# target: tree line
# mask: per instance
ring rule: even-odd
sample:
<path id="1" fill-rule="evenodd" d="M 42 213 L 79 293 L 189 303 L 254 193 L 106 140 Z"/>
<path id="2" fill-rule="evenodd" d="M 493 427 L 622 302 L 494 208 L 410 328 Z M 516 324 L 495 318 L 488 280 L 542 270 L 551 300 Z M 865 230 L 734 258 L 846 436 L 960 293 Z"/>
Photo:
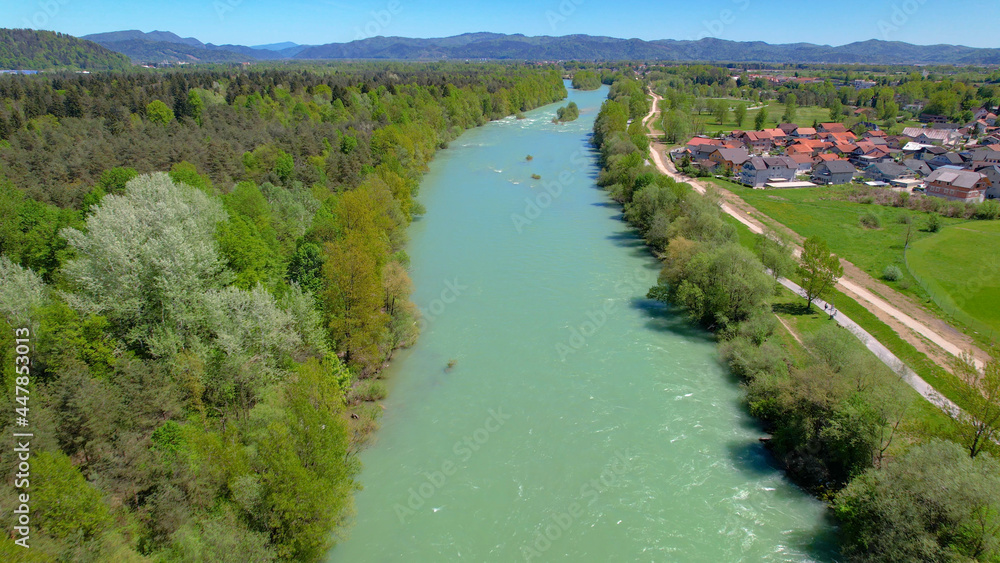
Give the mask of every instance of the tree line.
<path id="1" fill-rule="evenodd" d="M 899 378 L 873 356 L 859 350 L 850 333 L 830 325 L 804 342 L 811 355 L 807 360 L 793 358 L 778 336 L 778 322 L 771 308 L 778 277 L 798 275 L 811 300 L 829 291 L 839 274 L 839 261 L 820 239 L 807 240 L 802 265 L 793 260 L 791 243 L 776 236 L 758 236 L 752 250 L 740 244 L 735 227 L 724 220 L 715 195 L 701 196 L 646 164 L 648 148 L 644 127 L 637 125 L 644 114 L 642 82 L 624 77 L 614 84 L 595 123 L 593 141 L 600 151 L 602 167 L 598 181 L 624 209 L 624 219 L 636 228 L 663 264 L 658 284 L 650 289 L 649 297 L 673 304 L 693 321 L 715 332 L 723 356 L 743 383 L 748 410 L 762 421 L 771 436 L 767 445 L 792 479 L 828 502 L 841 523 L 842 551 L 853 561 L 878 561 L 976 559 L 990 562 L 1000 556 L 1000 464 L 985 451 L 997 426 L 996 408 L 987 407 L 997 391 L 977 403 L 983 407 L 962 425 L 963 444 L 912 435 L 901 436 L 900 426 L 910 406 Z M 999 366 L 995 361 L 988 366 L 981 389 L 1000 388 Z M 901 442 L 912 442 L 901 455 L 895 454 Z"/>
<path id="2" fill-rule="evenodd" d="M 17 116 L 0 148 L 0 356 L 8 396 L 14 397 L 14 328 L 28 327 L 33 335 L 31 416 L 38 442 L 33 443 L 32 554 L 47 560 L 319 560 L 349 524 L 360 450 L 375 425 L 385 389 L 377 374 L 394 349 L 411 343 L 418 333 L 405 248 L 407 224 L 423 210 L 415 198 L 421 176 L 433 155 L 466 128 L 566 97 L 558 71 L 513 65 L 366 64 L 256 70 L 221 69 L 0 78 L 0 98 L 8 119 Z M 9 449 L 0 452 L 0 468 L 12 476 L 17 459 Z M 0 542 L 4 560 L 24 555 L 6 535 Z M 18 491 L 6 480 L 0 487 L 5 506 L 13 502 Z M 10 431 L 14 405 L 0 413 L 0 425 Z M 8 510 L 0 519 L 9 530 L 12 515 Z"/>

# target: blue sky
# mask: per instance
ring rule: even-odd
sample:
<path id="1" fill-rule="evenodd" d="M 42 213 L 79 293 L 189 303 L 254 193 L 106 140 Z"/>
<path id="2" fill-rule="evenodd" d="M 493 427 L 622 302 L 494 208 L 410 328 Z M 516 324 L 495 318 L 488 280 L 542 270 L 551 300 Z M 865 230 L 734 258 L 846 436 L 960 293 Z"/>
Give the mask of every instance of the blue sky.
<path id="1" fill-rule="evenodd" d="M 27 27 L 53 30 L 76 35 L 127 29 L 163 30 L 217 44 L 232 43 L 251 45 L 285 41 L 312 44 L 343 42 L 374 35 L 391 35 L 411 37 L 439 37 L 474 31 L 552 35 L 585 34 L 647 39 L 695 39 L 706 36 L 735 40 L 761 40 L 773 43 L 806 42 L 837 45 L 868 39 L 900 40 L 918 44 L 950 43 L 979 47 L 1000 47 L 1000 11 L 995 0 L 950 0 L 946 3 L 923 0 L 843 0 L 835 2 L 740 0 L 691 1 L 635 0 L 466 0 L 459 2 L 444 0 L 185 0 L 162 1 L 134 0 L 5 0 L 0 27 Z"/>

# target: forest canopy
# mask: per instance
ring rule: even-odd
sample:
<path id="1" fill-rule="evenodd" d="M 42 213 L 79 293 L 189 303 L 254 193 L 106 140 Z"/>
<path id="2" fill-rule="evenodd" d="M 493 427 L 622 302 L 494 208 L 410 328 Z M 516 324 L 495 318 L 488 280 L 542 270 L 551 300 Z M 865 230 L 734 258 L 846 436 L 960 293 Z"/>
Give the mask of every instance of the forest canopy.
<path id="1" fill-rule="evenodd" d="M 27 328 L 32 336 L 31 417 L 35 430 L 33 477 L 45 485 L 32 490 L 32 553 L 49 559 L 180 560 L 319 560 L 349 523 L 359 464 L 356 456 L 376 424 L 384 391 L 378 372 L 394 350 L 416 339 L 419 313 L 411 302 L 405 227 L 423 210 L 415 198 L 421 177 L 433 155 L 465 129 L 566 97 L 564 84 L 555 69 L 505 65 L 365 64 L 251 70 L 228 68 L 175 71 L 0 76 L 0 352 L 7 395 L 14 398 L 14 328 Z M 16 458 L 9 448 L 0 452 L 0 466 L 13 475 Z M 4 505 L 12 504 L 18 491 L 7 481 L 0 488 Z M 12 431 L 14 405 L 0 413 L 0 426 Z M 4 560 L 17 548 L 7 536 L 0 541 Z M 0 518 L 9 529 L 14 524 L 9 511 Z"/>

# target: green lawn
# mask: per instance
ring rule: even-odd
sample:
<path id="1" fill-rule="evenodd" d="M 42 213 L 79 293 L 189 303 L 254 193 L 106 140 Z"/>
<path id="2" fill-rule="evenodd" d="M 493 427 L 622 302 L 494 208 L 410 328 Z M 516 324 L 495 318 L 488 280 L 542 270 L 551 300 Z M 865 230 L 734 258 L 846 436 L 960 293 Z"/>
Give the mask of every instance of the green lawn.
<path id="1" fill-rule="evenodd" d="M 939 366 L 912 345 L 905 341 L 890 327 L 859 303 L 838 291 L 832 291 L 824 299 L 836 306 L 837 310 L 856 322 L 932 386 L 961 407 L 967 406 L 963 395 L 966 389 L 965 384 Z M 907 393 L 915 398 L 904 425 L 904 431 L 912 436 L 925 437 L 932 436 L 959 441 L 957 423 L 939 409 L 919 396 L 915 391 L 911 390 Z M 790 305 L 801 305 L 804 300 L 784 288 L 774 300 L 780 310 L 777 314 L 801 334 L 806 335 L 833 321 L 817 310 L 807 314 L 787 312 L 795 310 Z M 745 225 L 726 215 L 726 220 L 736 226 L 741 246 L 754 250 L 754 236 Z M 790 335 L 778 333 L 785 347 L 797 361 L 803 357 L 804 351 L 795 349 L 800 347 Z M 863 346 L 859 340 L 857 346 Z"/>
<path id="2" fill-rule="evenodd" d="M 720 131 L 731 131 L 737 129 L 750 130 L 754 128 L 755 119 L 760 109 L 748 110 L 742 127 L 737 127 L 732 110 L 727 114 L 727 118 L 721 126 L 714 117 L 706 113 L 696 116 L 706 121 L 706 133 L 714 134 Z M 811 127 L 815 121 L 820 123 L 829 121 L 829 109 L 818 106 L 798 106 L 796 113 L 795 124 L 802 127 Z M 784 103 L 772 102 L 767 106 L 768 116 L 765 122 L 765 128 L 773 128 L 782 123 L 781 119 L 785 110 Z M 739 101 L 749 108 L 754 104 L 748 101 Z M 737 100 L 733 100 L 734 105 Z"/>
<path id="3" fill-rule="evenodd" d="M 941 309 L 982 333 L 991 340 L 1000 334 L 1000 259 L 996 250 L 1000 244 L 1000 222 L 969 222 L 948 227 L 932 237 L 924 238 L 912 245 L 907 254 L 907 266 Z"/>
<path id="4" fill-rule="evenodd" d="M 885 283 L 894 289 L 915 296 L 935 310 L 931 297 L 907 270 L 903 250 L 907 226 L 899 222 L 900 215 L 909 214 L 912 219 L 911 245 L 934 235 L 924 230 L 930 214 L 910 210 L 871 204 L 860 204 L 841 199 L 850 187 L 840 186 L 774 190 L 754 190 L 725 180 L 711 179 L 710 181 L 734 193 L 775 221 L 786 226 L 804 237 L 817 236 L 826 240 L 833 252 L 846 259 L 877 279 L 881 279 L 886 266 L 894 264 L 904 273 L 899 281 Z M 870 229 L 861 226 L 859 218 L 868 213 L 873 213 L 880 218 L 882 228 Z M 942 226 L 969 225 L 969 221 L 941 217 Z"/>
<path id="5" fill-rule="evenodd" d="M 954 420 L 922 397 L 914 390 L 907 385 L 901 384 L 900 389 L 910 404 L 900 429 L 912 440 L 922 440 L 932 437 L 959 441 L 958 426 Z M 802 307 L 804 299 L 783 288 L 773 301 L 773 306 L 779 318 L 792 328 L 807 342 L 810 335 L 835 322 L 817 308 L 807 314 Z M 789 337 L 783 339 L 783 344 L 796 361 L 800 361 L 803 352 L 792 353 L 797 348 L 802 349 L 801 345 Z M 852 340 L 856 349 L 861 350 L 867 355 L 871 354 L 859 340 Z M 889 377 L 894 377 L 886 366 L 879 364 Z M 849 316 L 857 321 L 856 311 L 852 311 Z M 907 440 L 903 440 L 895 446 L 905 446 Z M 949 387 L 949 392 L 957 394 L 956 390 Z M 841 298 L 849 300 L 845 295 L 837 294 Z M 909 357 L 910 361 L 917 361 L 916 357 Z M 890 452 L 897 452 L 898 448 L 893 448 Z M 939 384 L 945 384 L 943 377 Z"/>

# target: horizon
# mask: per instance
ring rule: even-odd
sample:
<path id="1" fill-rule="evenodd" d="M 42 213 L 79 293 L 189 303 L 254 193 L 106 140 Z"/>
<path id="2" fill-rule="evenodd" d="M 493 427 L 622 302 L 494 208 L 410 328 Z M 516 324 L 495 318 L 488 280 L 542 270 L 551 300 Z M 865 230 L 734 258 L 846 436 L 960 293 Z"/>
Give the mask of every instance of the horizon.
<path id="1" fill-rule="evenodd" d="M 754 0 L 739 0 L 695 6 L 674 1 L 651 8 L 647 3 L 630 0 L 609 5 L 589 0 L 550 0 L 539 4 L 524 0 L 452 3 L 423 0 L 368 0 L 347 4 L 332 0 L 297 0 L 287 4 L 272 2 L 249 3 L 244 0 L 178 0 L 167 9 L 143 4 L 129 4 L 125 9 L 116 0 L 39 0 L 6 9 L 0 27 L 43 29 L 78 36 L 128 30 L 168 31 L 184 38 L 193 37 L 204 43 L 252 46 L 286 42 L 308 45 L 344 43 L 378 36 L 429 39 L 484 32 L 533 37 L 583 35 L 628 39 L 685 41 L 709 38 L 743 42 L 758 41 L 774 45 L 801 43 L 835 47 L 872 40 L 895 41 L 921 46 L 948 45 L 976 48 L 1000 48 L 993 33 L 971 34 L 966 30 L 970 19 L 993 8 L 987 0 L 961 0 L 949 3 L 947 10 L 928 10 L 927 0 L 912 0 L 875 6 L 856 0 L 845 0 L 832 13 L 824 6 L 780 0 L 758 10 Z M 640 19 L 615 17 L 623 13 L 651 13 L 651 17 Z M 867 16 L 858 22 L 858 13 Z"/>
<path id="2" fill-rule="evenodd" d="M 971 45 L 956 43 L 933 43 L 923 44 L 897 40 L 884 40 L 876 37 L 864 38 L 841 44 L 820 43 L 805 41 L 787 42 L 776 42 L 759 39 L 750 39 L 740 40 L 715 37 L 707 37 L 695 39 L 681 39 L 666 37 L 654 39 L 645 39 L 634 37 L 621 37 L 580 33 L 570 33 L 559 35 L 542 34 L 538 35 L 529 35 L 522 33 L 505 33 L 479 30 L 475 31 L 468 31 L 445 36 L 424 36 L 378 35 L 344 41 L 332 41 L 324 43 L 298 43 L 292 40 L 272 41 L 265 43 L 219 43 L 199 37 L 181 34 L 165 29 L 153 29 L 148 31 L 139 29 L 121 29 L 102 32 L 96 32 L 88 35 L 133 31 L 139 31 L 146 34 L 155 33 L 173 33 L 182 39 L 196 39 L 205 44 L 211 44 L 215 46 L 230 45 L 250 47 L 255 48 L 259 46 L 293 43 L 299 46 L 317 46 L 336 43 L 348 43 L 360 40 L 381 38 L 386 39 L 414 39 L 425 40 L 444 39 L 466 35 L 487 34 L 496 34 L 512 36 L 562 38 L 577 36 L 585 36 L 597 38 L 607 38 L 623 40 L 631 40 L 638 39 L 646 42 L 667 41 L 697 41 L 707 39 L 746 43 L 764 43 L 770 45 L 808 44 L 823 47 L 838 48 L 853 44 L 877 41 L 892 43 L 902 43 L 922 47 L 944 46 L 983 49 L 1000 49 L 1000 47 L 975 47 Z M 87 36 L 75 36 L 81 38 Z"/>

